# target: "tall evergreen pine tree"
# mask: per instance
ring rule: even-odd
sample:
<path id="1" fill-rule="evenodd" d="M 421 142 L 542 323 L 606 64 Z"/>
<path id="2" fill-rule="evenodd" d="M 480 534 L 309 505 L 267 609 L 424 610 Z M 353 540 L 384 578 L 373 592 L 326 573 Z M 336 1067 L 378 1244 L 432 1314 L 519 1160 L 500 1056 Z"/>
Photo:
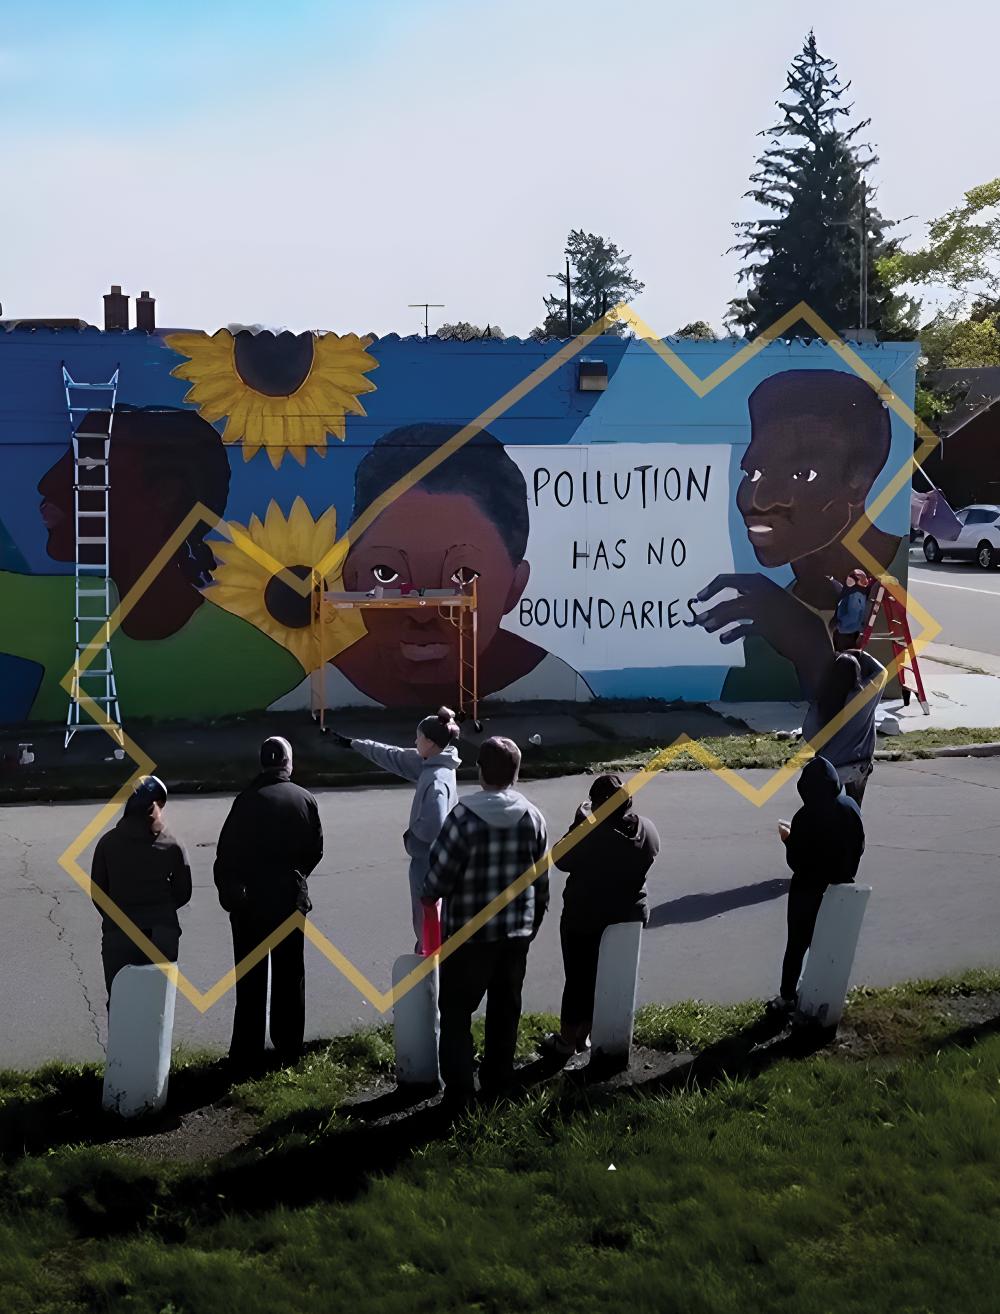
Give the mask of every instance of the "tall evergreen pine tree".
<path id="1" fill-rule="evenodd" d="M 777 102 L 783 117 L 779 124 L 759 134 L 768 141 L 745 196 L 772 213 L 771 217 L 734 224 L 741 240 L 731 249 L 742 253 L 746 263 L 737 276 L 749 286 L 745 296 L 731 301 L 727 322 L 755 335 L 800 301 L 804 301 L 837 332 L 860 326 L 859 273 L 862 213 L 867 247 L 867 326 L 884 334 L 896 331 L 896 300 L 880 278 L 874 262 L 895 248 L 885 235 L 892 226 L 873 205 L 865 174 L 878 162 L 870 147 L 856 141 L 870 119 L 849 128 L 845 122 L 854 105 L 842 103 L 851 83 L 841 85 L 835 62 L 820 55 L 811 30 L 800 53 L 794 60 L 788 73 L 786 98 Z"/>

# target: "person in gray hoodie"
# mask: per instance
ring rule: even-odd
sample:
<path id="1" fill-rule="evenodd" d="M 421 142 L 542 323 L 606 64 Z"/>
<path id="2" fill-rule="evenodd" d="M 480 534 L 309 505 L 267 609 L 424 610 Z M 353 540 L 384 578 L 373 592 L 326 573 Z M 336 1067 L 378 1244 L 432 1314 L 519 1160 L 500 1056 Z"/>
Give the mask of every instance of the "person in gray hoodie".
<path id="1" fill-rule="evenodd" d="M 409 878 L 412 919 L 417 953 L 421 953 L 423 940 L 424 906 L 421 902 L 421 893 L 428 871 L 431 846 L 438 837 L 445 819 L 457 801 L 456 773 L 460 760 L 457 748 L 460 732 L 453 710 L 442 706 L 437 713 L 421 720 L 417 728 L 414 748 L 402 748 L 367 739 L 353 739 L 334 732 L 333 737 L 336 742 L 359 753 L 383 769 L 416 784 L 408 825 L 403 837 L 403 846 L 409 858 Z"/>

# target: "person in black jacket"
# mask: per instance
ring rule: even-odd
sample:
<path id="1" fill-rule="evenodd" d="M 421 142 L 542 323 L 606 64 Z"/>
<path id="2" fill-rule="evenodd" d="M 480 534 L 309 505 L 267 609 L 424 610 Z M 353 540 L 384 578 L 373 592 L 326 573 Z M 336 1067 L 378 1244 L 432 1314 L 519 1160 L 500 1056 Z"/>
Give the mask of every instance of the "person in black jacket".
<path id="1" fill-rule="evenodd" d="M 102 891 L 157 949 L 160 957 L 154 960 L 103 909 L 102 956 L 109 1006 L 113 979 L 122 966 L 177 961 L 181 931 L 177 911 L 190 901 L 192 890 L 191 870 L 184 848 L 167 830 L 161 816 L 167 800 L 167 789 L 156 776 L 145 776 L 137 783 L 119 822 L 97 842 L 92 861 L 91 886 Z"/>
<path id="2" fill-rule="evenodd" d="M 645 878 L 659 851 L 660 839 L 652 821 L 633 812 L 630 795 L 599 824 L 590 815 L 625 788 L 620 775 L 602 774 L 592 782 L 589 801 L 578 808 L 570 831 L 580 825 L 593 827 L 554 864 L 569 875 L 564 890 L 560 932 L 565 974 L 560 1031 L 545 1038 L 543 1049 L 564 1058 L 587 1049 L 593 1014 L 599 953 L 602 934 L 609 925 L 630 921 L 648 922 Z"/>
<path id="3" fill-rule="evenodd" d="M 222 907 L 230 914 L 236 967 L 294 913 L 307 914 L 312 908 L 306 881 L 323 855 L 323 836 L 316 800 L 308 791 L 291 782 L 292 748 L 286 739 L 271 736 L 260 749 L 261 774 L 234 801 L 218 841 L 214 877 Z M 304 933 L 298 924 L 236 982 L 236 1008 L 229 1056 L 234 1067 L 252 1070 L 264 1059 L 268 958 L 271 970 L 270 1033 L 273 1046 L 281 1061 L 294 1061 L 302 1051 L 305 1017 Z"/>
<path id="4" fill-rule="evenodd" d="M 780 993 L 770 1004 L 771 1011 L 788 1012 L 796 1007 L 798 983 L 805 955 L 810 945 L 823 896 L 829 884 L 853 883 L 863 854 L 865 841 L 862 817 L 857 803 L 847 795 L 834 766 L 825 757 L 815 757 L 802 771 L 797 787 L 803 803 L 790 824 L 779 823 L 779 833 L 785 844 L 787 862 L 792 874 L 788 896 L 787 921 L 787 942 L 782 966 Z"/>

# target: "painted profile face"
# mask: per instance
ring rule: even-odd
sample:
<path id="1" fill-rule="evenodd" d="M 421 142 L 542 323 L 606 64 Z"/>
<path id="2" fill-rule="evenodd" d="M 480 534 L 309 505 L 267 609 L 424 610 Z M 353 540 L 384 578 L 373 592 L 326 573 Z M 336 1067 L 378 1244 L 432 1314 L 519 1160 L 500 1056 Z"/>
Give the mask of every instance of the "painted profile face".
<path id="1" fill-rule="evenodd" d="M 429 493 L 417 488 L 398 497 L 351 546 L 344 564 L 344 585 L 350 591 L 368 591 L 380 584 L 390 590 L 407 583 L 415 588 L 450 589 L 477 580 L 478 648 L 481 654 L 497 635 L 502 617 L 515 606 L 528 581 L 529 568 L 526 562 L 514 563 L 498 528 L 473 499 L 462 493 Z M 455 680 L 457 664 L 457 631 L 432 605 L 425 609 L 371 610 L 364 615 L 369 635 L 356 646 L 387 678 L 415 685 L 442 685 Z"/>
<path id="2" fill-rule="evenodd" d="M 129 446 L 123 445 L 113 452 L 109 509 L 113 530 L 110 540 L 110 572 L 113 578 L 126 577 L 148 562 L 176 526 L 178 520 L 169 495 L 173 490 L 151 488 L 139 459 Z M 72 454 L 68 450 L 44 475 L 37 486 L 41 496 L 40 515 L 48 531 L 47 552 L 55 561 L 70 562 L 76 558 L 73 492 L 74 470 Z"/>
<path id="3" fill-rule="evenodd" d="M 857 447 L 837 426 L 817 416 L 803 415 L 772 419 L 754 426 L 753 436 L 740 464 L 744 475 L 737 491 L 736 501 L 747 528 L 748 538 L 761 565 L 769 569 L 798 560 L 839 541 L 861 512 L 874 477 L 870 469 L 850 469 L 848 457 Z"/>

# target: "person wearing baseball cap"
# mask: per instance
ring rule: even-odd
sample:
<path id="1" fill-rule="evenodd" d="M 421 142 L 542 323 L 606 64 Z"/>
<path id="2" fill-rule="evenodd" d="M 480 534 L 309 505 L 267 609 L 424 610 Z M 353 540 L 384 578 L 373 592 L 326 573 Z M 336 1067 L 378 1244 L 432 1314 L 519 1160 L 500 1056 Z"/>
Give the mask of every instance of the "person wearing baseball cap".
<path id="1" fill-rule="evenodd" d="M 122 966 L 177 961 L 181 931 L 177 910 L 190 902 L 192 887 L 190 865 L 183 845 L 167 830 L 162 816 L 167 802 L 167 788 L 157 776 L 144 776 L 137 782 L 118 823 L 99 840 L 94 851 L 91 874 L 92 891 L 101 891 L 110 901 L 110 908 L 94 897 L 103 919 L 102 955 L 109 1005 L 113 979 Z M 154 959 L 114 917 L 115 910 L 126 917 L 159 952 Z"/>
<path id="2" fill-rule="evenodd" d="M 260 749 L 260 774 L 234 801 L 218 841 L 214 875 L 222 908 L 229 913 L 237 966 L 292 915 L 311 911 L 307 880 L 323 855 L 323 836 L 316 798 L 292 781 L 293 749 L 286 739 L 274 735 L 265 740 Z M 305 1020 L 304 932 L 297 924 L 236 982 L 236 1004 L 229 1060 L 236 1071 L 257 1071 L 264 1059 L 267 1024 L 276 1053 L 282 1062 L 293 1062 L 302 1051 Z M 270 965 L 270 1007 L 267 1011 L 269 961 Z"/>

